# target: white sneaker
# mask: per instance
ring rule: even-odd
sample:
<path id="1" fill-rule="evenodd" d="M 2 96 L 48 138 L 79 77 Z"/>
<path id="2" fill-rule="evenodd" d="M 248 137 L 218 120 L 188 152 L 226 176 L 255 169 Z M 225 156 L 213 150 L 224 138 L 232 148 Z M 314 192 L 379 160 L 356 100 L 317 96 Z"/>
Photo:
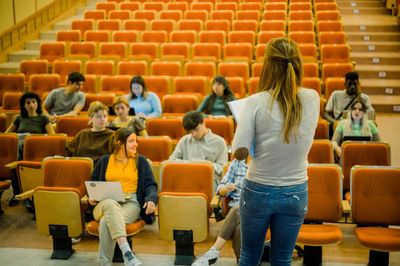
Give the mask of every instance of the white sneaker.
<path id="1" fill-rule="evenodd" d="M 71 240 L 72 244 L 76 244 L 80 242 L 81 241 L 81 237 L 71 237 Z"/>
<path id="2" fill-rule="evenodd" d="M 128 251 L 123 255 L 124 265 L 127 266 L 138 266 L 142 264 L 140 260 L 134 255 L 132 251 Z"/>
<path id="3" fill-rule="evenodd" d="M 214 264 L 217 260 L 219 256 L 220 251 L 213 247 L 211 249 L 199 257 L 198 258 L 192 265 L 193 266 L 206 266 Z"/>

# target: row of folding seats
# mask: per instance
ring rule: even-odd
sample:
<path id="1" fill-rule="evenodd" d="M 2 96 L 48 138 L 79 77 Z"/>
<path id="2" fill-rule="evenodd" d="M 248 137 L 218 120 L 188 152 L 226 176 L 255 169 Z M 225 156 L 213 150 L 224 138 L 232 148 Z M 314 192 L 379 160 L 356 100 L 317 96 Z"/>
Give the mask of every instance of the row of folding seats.
<path id="1" fill-rule="evenodd" d="M 120 3 L 119 7 L 110 3 L 96 3 L 96 10 L 89 10 L 88 17 L 96 19 L 109 17 L 114 18 L 125 18 L 125 15 L 118 15 L 125 13 L 119 11 L 140 11 L 140 10 L 161 12 L 162 11 L 179 11 L 184 12 L 188 10 L 205 10 L 209 12 L 221 10 L 240 11 L 254 10 L 258 11 L 267 10 L 309 10 L 314 9 L 315 11 L 328 10 L 336 10 L 337 8 L 335 1 L 317 2 L 311 3 L 311 1 L 290 1 L 290 5 L 285 1 L 264 3 L 263 1 L 257 2 L 242 2 L 229 0 L 231 1 L 224 1 L 212 3 L 213 2 L 194 2 L 190 4 L 183 2 L 173 2 L 165 3 L 158 1 L 154 1 L 142 3 L 138 2 Z"/>

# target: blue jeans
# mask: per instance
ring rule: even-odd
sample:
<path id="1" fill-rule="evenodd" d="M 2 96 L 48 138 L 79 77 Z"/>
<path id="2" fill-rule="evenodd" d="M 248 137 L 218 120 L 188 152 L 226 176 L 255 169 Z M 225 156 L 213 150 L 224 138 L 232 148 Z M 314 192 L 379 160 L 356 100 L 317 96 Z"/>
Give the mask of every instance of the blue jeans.
<path id="1" fill-rule="evenodd" d="M 241 234 L 242 240 L 239 266 L 254 266 L 258 265 L 262 255 L 267 229 L 270 227 L 271 233 L 271 266 L 284 265 L 291 265 L 291 260 L 297 237 L 307 211 L 308 201 L 308 186 L 307 182 L 299 185 L 289 186 L 269 186 L 245 180 L 241 196 L 240 203 Z"/>

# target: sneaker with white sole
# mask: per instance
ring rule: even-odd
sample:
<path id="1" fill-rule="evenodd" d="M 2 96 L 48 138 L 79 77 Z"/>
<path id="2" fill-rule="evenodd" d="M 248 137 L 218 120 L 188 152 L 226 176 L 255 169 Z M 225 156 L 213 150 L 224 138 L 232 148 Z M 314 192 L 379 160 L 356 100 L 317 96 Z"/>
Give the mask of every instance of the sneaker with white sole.
<path id="1" fill-rule="evenodd" d="M 123 255 L 124 265 L 127 266 L 138 266 L 142 264 L 140 260 L 134 255 L 132 251 L 128 251 Z"/>
<path id="2" fill-rule="evenodd" d="M 211 249 L 199 257 L 198 258 L 192 265 L 193 266 L 206 266 L 214 264 L 217 260 L 219 256 L 220 251 L 213 247 Z"/>

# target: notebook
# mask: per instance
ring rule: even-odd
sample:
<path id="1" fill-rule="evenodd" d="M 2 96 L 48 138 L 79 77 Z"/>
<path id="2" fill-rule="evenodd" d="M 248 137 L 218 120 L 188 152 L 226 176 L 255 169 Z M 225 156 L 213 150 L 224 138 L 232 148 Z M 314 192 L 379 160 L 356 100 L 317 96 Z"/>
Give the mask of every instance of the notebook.
<path id="1" fill-rule="evenodd" d="M 85 184 L 89 198 L 89 199 L 97 201 L 100 201 L 106 199 L 113 199 L 118 202 L 125 202 L 124 193 L 123 195 L 122 187 L 120 182 L 115 182 L 93 181 L 85 181 Z"/>

